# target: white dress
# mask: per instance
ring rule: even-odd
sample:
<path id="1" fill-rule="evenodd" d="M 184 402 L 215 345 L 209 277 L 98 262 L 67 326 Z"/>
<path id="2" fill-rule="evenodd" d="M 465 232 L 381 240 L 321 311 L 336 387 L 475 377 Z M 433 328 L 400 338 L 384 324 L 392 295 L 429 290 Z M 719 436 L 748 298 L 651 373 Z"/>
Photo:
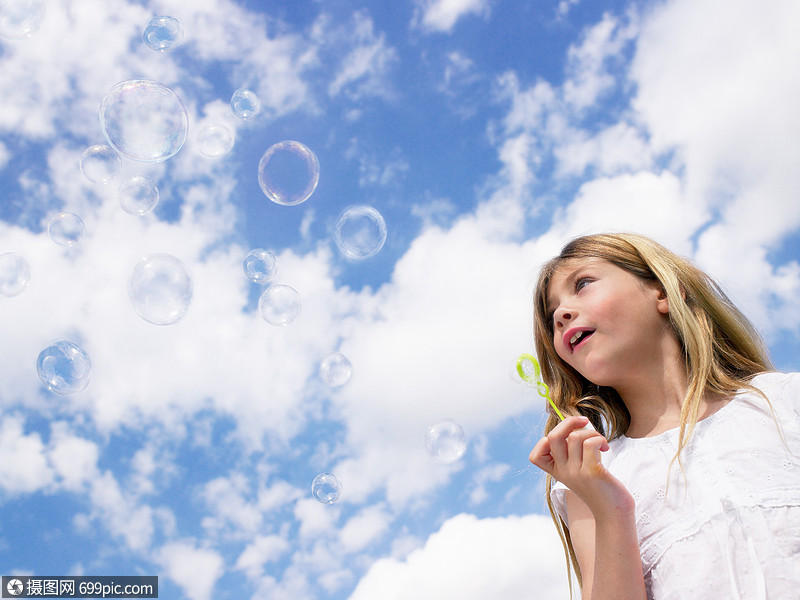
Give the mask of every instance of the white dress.
<path id="1" fill-rule="evenodd" d="M 783 430 L 784 444 L 768 407 L 759 395 L 745 391 L 738 393 L 728 404 L 698 423 L 683 456 L 683 475 L 676 461 L 672 466 L 667 487 L 667 469 L 677 449 L 677 428 L 652 437 L 634 439 L 623 436 L 610 442 L 610 450 L 603 454 L 603 464 L 626 486 L 635 500 L 636 524 L 648 597 L 652 600 L 777 600 L 800 599 L 800 374 L 767 373 L 754 378 L 751 383 L 768 395 Z M 550 495 L 557 511 L 567 523 L 564 484 L 556 483 Z"/>

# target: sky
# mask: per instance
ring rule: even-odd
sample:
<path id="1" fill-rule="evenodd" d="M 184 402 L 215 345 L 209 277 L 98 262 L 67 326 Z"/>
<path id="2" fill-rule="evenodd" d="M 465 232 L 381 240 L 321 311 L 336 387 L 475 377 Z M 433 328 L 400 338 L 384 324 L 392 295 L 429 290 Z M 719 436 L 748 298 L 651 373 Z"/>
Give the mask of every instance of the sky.
<path id="1" fill-rule="evenodd" d="M 531 292 L 539 266 L 575 236 L 602 231 L 631 231 L 649 235 L 710 273 L 763 334 L 778 370 L 800 370 L 800 201 L 800 36 L 800 5 L 794 0 L 638 0 L 410 0 L 382 4 L 353 0 L 197 1 L 47 0 L 39 28 L 17 36 L 2 22 L 7 0 L 0 2 L 0 253 L 19 255 L 29 266 L 30 282 L 15 295 L 0 295 L 0 575 L 158 575 L 160 598 L 260 598 L 302 600 L 567 599 L 564 555 L 544 504 L 544 481 L 526 459 L 543 426 L 543 401 L 511 376 L 516 357 L 532 350 Z M 82 152 L 108 143 L 98 117 L 102 101 L 116 83 L 147 79 L 173 91 L 186 110 L 187 138 L 176 155 L 156 163 L 121 156 L 113 180 L 93 184 L 80 169 Z M 191 300 L 176 321 L 158 326 L 139 315 L 128 293 L 129 280 L 144 256 L 165 253 L 180 261 L 192 286 Z M 299 141 L 319 158 L 319 183 L 307 201 L 287 207 L 269 200 L 258 184 L 259 161 L 269 147 L 282 141 Z M 92 361 L 87 387 L 66 395 L 48 391 L 36 373 L 39 353 L 62 339 L 80 346 Z M 383 216 L 388 236 L 378 254 L 362 260 L 347 258 L 334 241 L 337 218 L 350 206 L 371 206 Z M 284 327 L 265 322 L 258 307 L 263 290 L 278 283 L 293 287 L 301 298 L 301 313 Z M 426 448 L 426 431 L 446 418 L 462 427 L 467 442 L 463 456 L 450 463 L 436 462 Z M 119 187 L 132 176 L 148 176 L 159 188 L 159 204 L 143 216 L 122 210 Z M 175 49 L 159 52 L 143 43 L 143 30 L 154 15 L 177 18 L 184 35 Z M 251 249 L 269 249 L 277 259 L 277 274 L 267 285 L 248 280 L 241 264 Z M 52 216 L 74 212 L 85 223 L 83 237 L 70 247 L 56 244 L 47 230 Z M 351 379 L 337 388 L 320 379 L 319 363 L 337 351 L 353 365 Z M 211 158 L 200 133 L 210 124 L 226 128 L 234 142 L 229 152 Z M 333 473 L 342 487 L 338 501 L 324 505 L 312 496 L 311 483 L 320 473 Z M 243 87 L 257 94 L 261 111 L 244 121 L 230 111 L 231 95 Z"/>

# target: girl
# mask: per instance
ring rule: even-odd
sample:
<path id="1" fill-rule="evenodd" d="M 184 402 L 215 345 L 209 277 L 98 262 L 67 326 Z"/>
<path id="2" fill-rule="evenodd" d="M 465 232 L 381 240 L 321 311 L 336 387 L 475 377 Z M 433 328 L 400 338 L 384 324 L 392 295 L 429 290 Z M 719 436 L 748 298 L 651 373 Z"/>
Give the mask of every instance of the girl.
<path id="1" fill-rule="evenodd" d="M 706 274 L 646 237 L 629 234 L 600 234 L 575 239 L 542 269 L 535 293 L 535 344 L 544 380 L 561 413 L 572 415 L 560 422 L 550 413 L 545 436 L 534 447 L 529 460 L 547 473 L 548 504 L 585 600 L 785 599 L 800 597 L 800 374 L 774 373 L 762 342 L 750 324 Z"/>

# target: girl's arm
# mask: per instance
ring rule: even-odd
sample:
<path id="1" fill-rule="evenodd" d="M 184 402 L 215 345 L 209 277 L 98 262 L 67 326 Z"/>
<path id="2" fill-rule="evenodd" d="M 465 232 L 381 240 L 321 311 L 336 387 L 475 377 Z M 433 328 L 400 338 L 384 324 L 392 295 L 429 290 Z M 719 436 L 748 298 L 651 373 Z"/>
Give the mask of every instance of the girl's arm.
<path id="1" fill-rule="evenodd" d="M 582 596 L 584 600 L 644 600 L 646 596 L 635 523 L 633 498 L 621 482 L 602 465 L 599 453 L 608 449 L 607 441 L 596 431 L 582 429 L 589 421 L 584 417 L 568 417 L 537 444 L 530 456 L 531 462 L 544 470 L 566 485 L 570 490 L 567 494 L 567 514 L 571 538 L 582 576 Z"/>

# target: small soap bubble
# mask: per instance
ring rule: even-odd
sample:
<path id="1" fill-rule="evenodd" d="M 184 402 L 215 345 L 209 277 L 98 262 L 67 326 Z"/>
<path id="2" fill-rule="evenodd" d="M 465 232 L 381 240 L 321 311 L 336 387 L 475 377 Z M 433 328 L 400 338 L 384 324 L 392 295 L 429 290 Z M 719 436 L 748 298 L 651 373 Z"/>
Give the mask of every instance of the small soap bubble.
<path id="1" fill-rule="evenodd" d="M 22 256 L 13 252 L 0 254 L 0 295 L 11 297 L 18 295 L 24 291 L 30 280 L 30 267 L 28 261 Z"/>
<path id="2" fill-rule="evenodd" d="M 169 16 L 157 16 L 150 19 L 143 32 L 143 40 L 146 45 L 153 50 L 162 52 L 166 52 L 172 50 L 182 41 L 183 35 L 183 31 L 179 21 L 173 17 Z"/>
<path id="3" fill-rule="evenodd" d="M 386 240 L 387 234 L 386 224 L 381 214 L 374 208 L 370 206 L 353 206 L 345 210 L 338 218 L 334 231 L 334 240 L 341 253 L 351 260 L 362 260 L 372 257 L 381 250 Z"/>
<path id="4" fill-rule="evenodd" d="M 243 269 L 246 276 L 255 283 L 263 284 L 272 280 L 277 272 L 277 262 L 276 258 L 270 251 L 263 249 L 254 249 L 248 253 L 243 262 Z"/>
<path id="5" fill-rule="evenodd" d="M 269 324 L 277 326 L 285 326 L 293 322 L 297 317 L 301 310 L 301 301 L 299 293 L 293 288 L 287 285 L 281 284 L 268 286 L 261 295 L 258 303 L 259 309 L 263 319 Z"/>
<path id="6" fill-rule="evenodd" d="M 133 160 L 150 163 L 161 162 L 177 154 L 185 142 L 188 130 L 188 114 L 182 101 L 171 89 L 154 81 L 137 79 L 120 82 L 111 88 L 102 101 L 100 111 L 101 128 L 109 144 L 121 154 Z"/>
<path id="7" fill-rule="evenodd" d="M 430 456 L 437 462 L 448 464 L 456 461 L 462 457 L 466 451 L 467 445 L 466 437 L 463 430 L 459 424 L 449 418 L 436 423 L 428 428 L 425 437 L 425 443 L 426 449 Z"/>
<path id="8" fill-rule="evenodd" d="M 86 388 L 89 382 L 91 371 L 91 362 L 86 352 L 78 345 L 70 341 L 62 340 L 44 349 L 38 356 L 36 366 L 38 376 L 47 389 L 55 393 L 64 395 L 78 392 Z"/>
<path id="9" fill-rule="evenodd" d="M 151 211 L 158 205 L 159 199 L 159 192 L 157 187 L 153 181 L 148 177 L 139 175 L 135 175 L 128 178 L 122 182 L 119 191 L 119 198 L 122 208 L 129 214 L 141 216 Z"/>
<path id="10" fill-rule="evenodd" d="M 45 0 L 0 0 L 0 36 L 9 39 L 21 39 L 30 36 L 39 30 L 44 17 L 45 7 Z"/>
<path id="11" fill-rule="evenodd" d="M 75 245 L 81 241 L 85 230 L 84 223 L 78 215 L 70 212 L 63 212 L 55 215 L 50 219 L 48 226 L 48 232 L 53 242 L 59 245 L 69 247 Z"/>
<path id="12" fill-rule="evenodd" d="M 342 490 L 342 486 L 337 477 L 331 473 L 321 473 L 315 477 L 312 483 L 312 493 L 315 499 L 321 503 L 326 504 L 331 504 L 336 502 L 340 497 Z"/>
<path id="13" fill-rule="evenodd" d="M 218 158 L 228 153 L 232 148 L 234 144 L 234 135 L 225 125 L 211 123 L 204 126 L 199 132 L 195 141 L 195 145 L 200 153 L 211 158 Z"/>
<path id="14" fill-rule="evenodd" d="M 295 141 L 284 141 L 273 145 L 264 154 L 259 162 L 258 173 L 258 181 L 263 192 L 271 201 L 281 205 L 289 206 L 299 204 L 307 200 L 317 187 L 319 176 L 319 163 L 315 154 L 307 146 Z"/>
<path id="15" fill-rule="evenodd" d="M 339 387 L 344 385 L 350 380 L 352 373 L 352 364 L 346 356 L 338 352 L 334 352 L 325 357 L 320 363 L 319 372 L 321 379 L 327 384 L 332 387 Z"/>
<path id="16" fill-rule="evenodd" d="M 177 323 L 186 313 L 192 298 L 193 286 L 188 271 L 181 261 L 172 255 L 161 253 L 155 253 L 147 256 L 134 267 L 128 283 L 128 296 L 135 310 L 144 320 L 157 325 L 167 325 Z"/>
<path id="17" fill-rule="evenodd" d="M 256 94 L 250 89 L 240 88 L 233 93 L 230 104 L 231 109 L 235 116 L 243 120 L 246 120 L 258 114 L 260 110 L 260 102 Z"/>
<path id="18" fill-rule="evenodd" d="M 110 147 L 106 145 L 93 145 L 88 148 L 81 154 L 80 165 L 81 170 L 89 181 L 93 183 L 107 183 L 114 179 L 120 168 L 120 160 L 118 154 Z"/>

